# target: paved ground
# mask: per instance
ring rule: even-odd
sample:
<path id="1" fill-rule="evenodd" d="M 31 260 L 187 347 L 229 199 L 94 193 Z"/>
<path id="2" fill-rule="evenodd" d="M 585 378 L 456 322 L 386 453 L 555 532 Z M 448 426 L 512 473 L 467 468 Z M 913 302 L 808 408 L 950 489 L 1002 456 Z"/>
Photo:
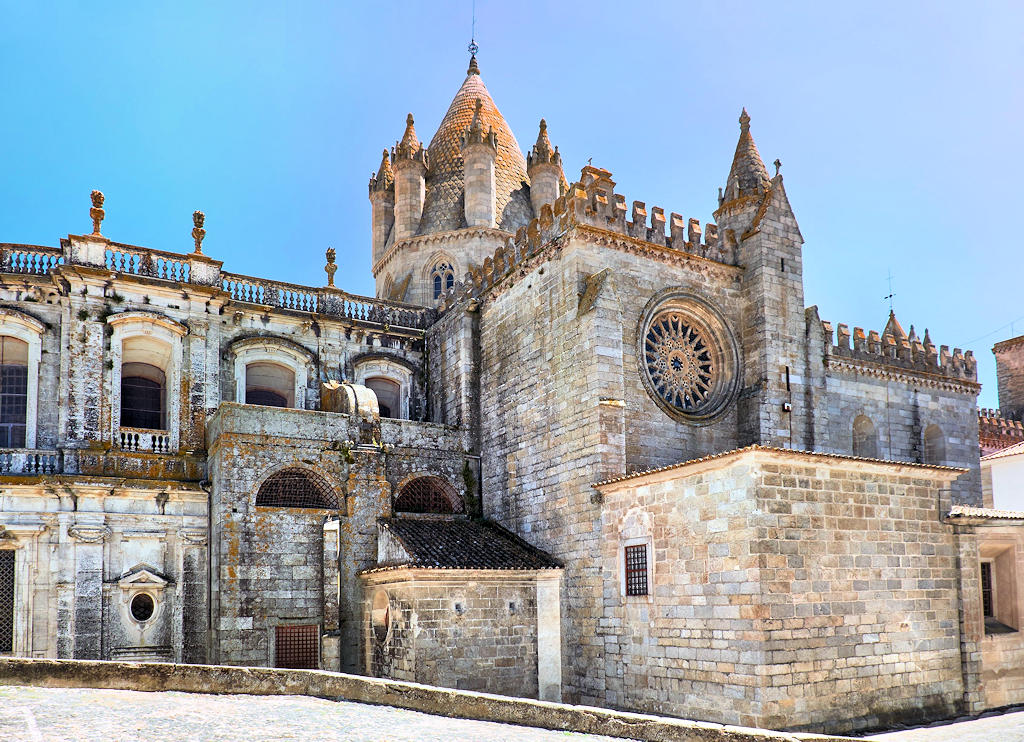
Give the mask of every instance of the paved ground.
<path id="1" fill-rule="evenodd" d="M 892 742 L 1024 742 L 1024 710 L 1011 713 L 997 714 L 980 718 L 941 725 L 911 729 L 868 737 L 868 739 Z"/>
<path id="2" fill-rule="evenodd" d="M 200 742 L 258 742 L 264 740 L 281 740 L 367 742 L 493 742 L 499 740 L 513 742 L 612 742 L 611 738 L 441 717 L 405 710 L 345 702 L 335 702 L 301 696 L 243 696 L 190 694 L 177 692 L 149 693 L 131 691 L 0 686 L 0 742 L 73 742 L 99 740 L 106 742 L 161 742 L 193 740 Z"/>

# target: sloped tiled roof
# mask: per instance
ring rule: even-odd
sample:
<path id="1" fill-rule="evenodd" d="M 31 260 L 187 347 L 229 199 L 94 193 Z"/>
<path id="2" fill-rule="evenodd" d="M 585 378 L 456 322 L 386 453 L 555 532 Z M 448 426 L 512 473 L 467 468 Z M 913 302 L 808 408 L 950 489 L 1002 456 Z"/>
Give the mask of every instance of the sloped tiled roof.
<path id="1" fill-rule="evenodd" d="M 404 566 L 450 569 L 534 570 L 560 568 L 561 564 L 549 555 L 495 524 L 459 518 L 450 519 L 432 518 L 384 518 L 378 522 L 399 541 L 412 559 L 402 565 L 381 565 L 382 568 Z"/>
<path id="2" fill-rule="evenodd" d="M 1007 447 L 990 454 L 983 456 L 982 459 L 986 461 L 1013 456 L 1019 454 L 1024 453 L 1024 441 L 1023 441 Z"/>
<path id="3" fill-rule="evenodd" d="M 529 193 L 529 184 L 525 159 L 513 134 L 473 65 L 445 115 L 427 150 L 428 158 L 425 204 L 418 234 L 427 234 L 458 229 L 465 226 L 464 209 L 464 182 L 461 137 L 472 121 L 476 99 L 482 102 L 482 128 L 485 133 L 492 127 L 497 138 L 497 154 L 495 169 L 496 206 L 495 211 L 496 227 L 511 232 L 527 224 L 533 216 Z"/>

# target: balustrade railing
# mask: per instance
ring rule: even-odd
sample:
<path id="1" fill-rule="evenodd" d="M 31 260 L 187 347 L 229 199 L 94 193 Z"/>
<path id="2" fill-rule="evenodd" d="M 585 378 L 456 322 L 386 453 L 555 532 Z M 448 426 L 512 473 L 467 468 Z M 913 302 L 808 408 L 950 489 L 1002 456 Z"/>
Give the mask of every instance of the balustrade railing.
<path id="1" fill-rule="evenodd" d="M 106 252 L 106 267 L 113 271 L 179 282 L 189 282 L 191 270 L 187 257 L 178 254 L 122 245 L 112 245 Z"/>
<path id="2" fill-rule="evenodd" d="M 63 455 L 61 451 L 25 449 L 0 449 L 0 474 L 26 474 L 30 475 L 51 474 L 59 474 L 64 472 Z"/>
<path id="3" fill-rule="evenodd" d="M 0 271 L 11 273 L 45 275 L 53 268 L 64 262 L 62 249 L 28 245 L 2 244 L 0 248 Z"/>
<path id="4" fill-rule="evenodd" d="M 167 454 L 171 452 L 170 437 L 169 432 L 144 429 L 121 427 L 119 431 L 119 446 L 122 451 L 149 453 Z"/>

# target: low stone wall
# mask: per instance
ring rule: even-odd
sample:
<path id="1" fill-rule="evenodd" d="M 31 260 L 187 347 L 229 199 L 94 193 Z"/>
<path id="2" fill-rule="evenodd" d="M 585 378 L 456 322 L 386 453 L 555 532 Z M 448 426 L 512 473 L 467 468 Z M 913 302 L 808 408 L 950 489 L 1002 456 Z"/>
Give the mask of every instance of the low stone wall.
<path id="1" fill-rule="evenodd" d="M 32 685 L 48 687 L 80 687 L 148 691 L 168 691 L 270 695 L 299 695 L 384 705 L 446 716 L 641 740 L 683 742 L 794 742 L 801 741 L 836 742 L 847 738 L 805 734 L 789 734 L 614 711 L 591 707 L 575 706 L 492 695 L 320 671 L 247 667 L 11 658 L 0 658 L 0 685 Z"/>

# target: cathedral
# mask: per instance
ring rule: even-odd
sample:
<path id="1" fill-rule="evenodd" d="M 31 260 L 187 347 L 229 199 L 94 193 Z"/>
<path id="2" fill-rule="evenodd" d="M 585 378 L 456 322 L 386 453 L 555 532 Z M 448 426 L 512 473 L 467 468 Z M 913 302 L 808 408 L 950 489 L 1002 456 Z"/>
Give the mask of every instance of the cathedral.
<path id="1" fill-rule="evenodd" d="M 569 181 L 544 119 L 526 156 L 486 88 L 476 58 L 428 145 L 410 114 L 369 182 L 375 298 L 334 287 L 335 253 L 327 251 L 326 286 L 310 287 L 232 273 L 204 250 L 204 214 L 196 212 L 180 253 L 114 241 L 103 233 L 104 195 L 92 192 L 91 233 L 63 237 L 58 247 L 0 243 L 0 654 L 322 669 L 748 726 L 841 732 L 1024 702 L 1024 670 L 1002 658 L 1021 649 L 1016 563 L 1024 514 L 995 511 L 981 492 L 976 359 L 890 317 L 880 332 L 832 322 L 804 303 L 801 233 L 777 165 L 772 175 L 759 154 L 745 109 L 710 223 L 624 198 L 609 171 L 589 164 Z"/>

